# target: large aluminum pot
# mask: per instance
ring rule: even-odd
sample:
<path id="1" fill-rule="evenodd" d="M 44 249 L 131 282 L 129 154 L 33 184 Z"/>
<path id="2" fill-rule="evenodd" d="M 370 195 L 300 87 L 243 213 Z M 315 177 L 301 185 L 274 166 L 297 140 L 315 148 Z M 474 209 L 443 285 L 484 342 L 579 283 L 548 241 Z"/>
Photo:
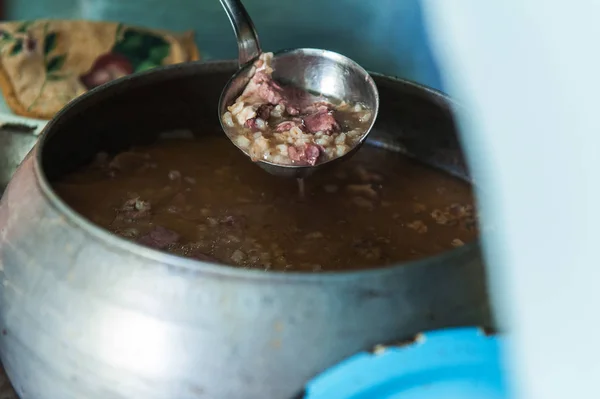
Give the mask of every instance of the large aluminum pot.
<path id="1" fill-rule="evenodd" d="M 309 378 L 355 352 L 437 327 L 489 323 L 486 289 L 478 244 L 468 245 L 436 257 L 379 270 L 331 274 L 272 273 L 216 266 L 155 251 L 114 236 L 80 217 L 54 193 L 48 182 L 86 162 L 99 150 L 118 151 L 134 143 L 150 142 L 160 132 L 189 128 L 198 135 L 219 128 L 216 107 L 220 91 L 237 66 L 232 62 L 178 65 L 120 80 L 89 93 L 72 102 L 46 127 L 39 142 L 18 169 L 2 199 L 0 210 L 0 355 L 9 376 L 23 399 L 176 399 L 199 398 L 224 399 L 288 399 L 298 394 Z M 381 110 L 372 139 L 392 149 L 404 151 L 461 176 L 465 173 L 447 97 L 403 80 L 375 76 L 381 96 Z"/>

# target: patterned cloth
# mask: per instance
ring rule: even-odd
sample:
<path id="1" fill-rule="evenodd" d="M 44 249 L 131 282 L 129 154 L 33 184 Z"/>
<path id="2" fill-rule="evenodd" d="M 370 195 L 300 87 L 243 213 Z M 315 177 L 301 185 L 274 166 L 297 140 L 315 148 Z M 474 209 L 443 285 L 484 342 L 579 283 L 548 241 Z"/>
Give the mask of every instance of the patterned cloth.
<path id="1" fill-rule="evenodd" d="M 110 22 L 54 20 L 36 20 L 32 21 L 14 21 L 0 23 L 0 88 L 11 110 L 19 115 L 41 119 L 49 119 L 67 103 L 88 90 L 119 77 L 158 66 L 198 60 L 200 56 L 191 31 L 179 34 L 164 31 L 152 30 Z"/>

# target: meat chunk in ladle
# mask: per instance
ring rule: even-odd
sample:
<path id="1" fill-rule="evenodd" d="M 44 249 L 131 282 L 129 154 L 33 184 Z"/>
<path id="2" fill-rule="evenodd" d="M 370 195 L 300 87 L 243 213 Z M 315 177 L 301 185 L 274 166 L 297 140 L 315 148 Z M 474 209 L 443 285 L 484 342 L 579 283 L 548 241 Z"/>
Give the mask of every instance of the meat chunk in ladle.
<path id="1" fill-rule="evenodd" d="M 240 68 L 224 88 L 219 105 L 219 115 L 223 129 L 232 142 L 250 158 L 269 173 L 281 176 L 301 178 L 309 175 L 323 165 L 351 154 L 362 144 L 373 125 L 378 112 L 379 100 L 377 89 L 371 76 L 355 62 L 337 53 L 315 49 L 298 49 L 272 53 L 262 53 L 252 22 L 240 1 L 234 0 L 221 0 L 235 29 L 238 38 Z"/>

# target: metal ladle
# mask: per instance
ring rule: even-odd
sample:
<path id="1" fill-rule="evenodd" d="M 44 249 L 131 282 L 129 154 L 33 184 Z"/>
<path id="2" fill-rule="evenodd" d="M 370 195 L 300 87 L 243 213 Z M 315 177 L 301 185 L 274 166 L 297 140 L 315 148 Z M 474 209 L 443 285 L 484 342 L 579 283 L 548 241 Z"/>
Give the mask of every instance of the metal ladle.
<path id="1" fill-rule="evenodd" d="M 283 165 L 261 160 L 256 162 L 270 174 L 286 177 L 304 178 L 322 167 L 351 156 L 362 144 L 375 123 L 379 106 L 379 95 L 376 85 L 369 73 L 351 59 L 331 51 L 307 48 L 275 51 L 272 62 L 274 80 L 288 84 L 312 93 L 317 93 L 326 97 L 343 100 L 349 103 L 360 103 L 371 109 L 371 121 L 353 148 L 343 156 L 319 163 L 314 166 Z M 240 69 L 235 73 L 223 89 L 219 102 L 219 118 L 222 128 L 231 140 L 236 134 L 235 130 L 223 123 L 222 116 L 235 101 L 251 79 L 253 72 L 253 64 L 262 52 L 254 25 L 240 0 L 220 0 L 234 29 L 238 44 Z M 249 157 L 248 151 L 239 147 Z"/>

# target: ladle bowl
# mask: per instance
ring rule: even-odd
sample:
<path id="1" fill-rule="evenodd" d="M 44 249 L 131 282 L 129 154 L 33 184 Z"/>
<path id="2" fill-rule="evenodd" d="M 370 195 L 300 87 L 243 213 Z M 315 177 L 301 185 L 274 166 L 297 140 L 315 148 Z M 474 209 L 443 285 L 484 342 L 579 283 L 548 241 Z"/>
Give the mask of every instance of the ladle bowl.
<path id="1" fill-rule="evenodd" d="M 301 178 L 308 176 L 320 168 L 349 157 L 361 146 L 374 124 L 379 110 L 379 95 L 375 82 L 366 70 L 352 60 L 340 54 L 327 50 L 307 48 L 301 48 L 274 52 L 272 63 L 274 80 L 280 83 L 298 88 L 311 93 L 352 103 L 360 103 L 372 111 L 370 122 L 354 147 L 343 156 L 321 162 L 313 166 L 278 164 L 258 159 L 257 164 L 269 173 L 279 176 Z M 224 124 L 221 117 L 242 92 L 254 74 L 254 61 L 262 54 L 257 34 L 253 24 L 241 1 L 237 0 L 221 0 L 236 34 L 239 52 L 239 69 L 232 77 L 223 89 L 219 102 L 219 118 L 222 128 L 230 139 L 237 135 L 235 129 Z M 247 150 L 239 147 L 248 156 Z"/>

